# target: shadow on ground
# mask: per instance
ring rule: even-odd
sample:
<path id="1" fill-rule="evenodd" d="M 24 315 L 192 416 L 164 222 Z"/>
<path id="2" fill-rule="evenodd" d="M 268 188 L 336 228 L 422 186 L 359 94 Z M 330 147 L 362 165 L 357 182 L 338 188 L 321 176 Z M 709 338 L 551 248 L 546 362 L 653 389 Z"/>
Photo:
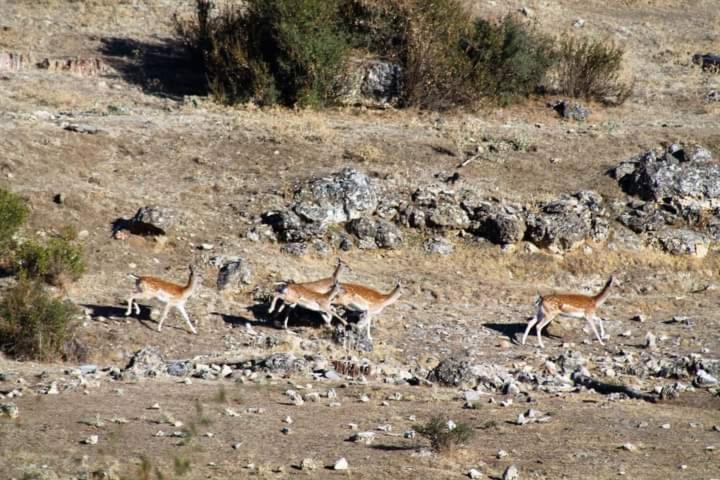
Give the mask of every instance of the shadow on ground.
<path id="1" fill-rule="evenodd" d="M 102 44 L 100 51 L 107 63 L 117 71 L 126 82 L 140 86 L 147 93 L 159 96 L 180 99 L 186 95 L 206 95 L 208 91 L 207 80 L 201 65 L 189 55 L 181 43 L 172 39 L 164 39 L 157 42 L 144 42 L 122 37 L 106 37 L 101 40 Z"/>
<path id="2" fill-rule="evenodd" d="M 506 336 L 509 340 L 514 341 L 519 341 L 522 334 L 527 326 L 527 323 L 512 323 L 508 324 L 502 323 L 487 323 L 482 325 L 487 328 L 498 332 Z"/>
<path id="3" fill-rule="evenodd" d="M 151 324 L 156 325 L 155 321 L 150 318 L 151 308 L 146 306 L 140 305 L 140 314 L 136 315 L 125 316 L 126 307 L 105 305 L 85 304 L 81 304 L 81 307 L 89 310 L 89 313 L 93 320 L 96 320 L 101 317 L 109 319 L 121 319 L 123 320 L 133 318 L 147 328 L 153 330 L 157 330 Z"/>

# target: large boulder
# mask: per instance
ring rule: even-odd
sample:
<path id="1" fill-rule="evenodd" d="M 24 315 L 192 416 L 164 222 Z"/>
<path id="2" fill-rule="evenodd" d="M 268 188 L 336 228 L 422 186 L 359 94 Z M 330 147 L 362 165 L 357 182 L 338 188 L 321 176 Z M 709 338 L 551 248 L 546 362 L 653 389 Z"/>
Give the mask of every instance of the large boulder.
<path id="1" fill-rule="evenodd" d="M 705 234 L 691 230 L 683 229 L 667 228 L 656 233 L 654 239 L 662 249 L 674 255 L 689 255 L 704 259 L 709 250 L 711 239 Z"/>
<path id="2" fill-rule="evenodd" d="M 537 246 L 555 251 L 566 251 L 574 248 L 589 238 L 596 241 L 601 241 L 606 239 L 609 233 L 609 225 L 604 213 L 602 197 L 593 191 L 583 191 L 570 195 L 563 195 L 558 199 L 541 205 L 539 212 L 529 214 L 527 218 L 527 238 Z"/>
<path id="3" fill-rule="evenodd" d="M 481 202 L 474 210 L 473 216 L 477 223 L 475 233 L 480 236 L 486 238 L 492 242 L 499 245 L 512 244 L 520 241 L 525 237 L 526 228 L 525 213 L 520 206 L 497 202 Z"/>
<path id="4" fill-rule="evenodd" d="M 344 74 L 339 77 L 338 102 L 345 105 L 381 108 L 398 105 L 400 100 L 401 88 L 402 69 L 399 64 L 379 59 L 353 58 L 348 62 Z"/>
<path id="5" fill-rule="evenodd" d="M 325 177 L 316 177 L 301 185 L 296 189 L 291 209 L 306 222 L 322 225 L 328 225 L 341 223 L 372 214 L 375 210 L 378 203 L 377 192 L 370 179 L 367 175 L 352 168 L 346 168 L 339 172 Z"/>
<path id="6" fill-rule="evenodd" d="M 362 218 L 353 220 L 347 224 L 347 231 L 358 238 L 359 242 L 358 246 L 362 249 L 368 249 L 379 248 L 394 249 L 402 246 L 402 234 L 397 226 L 387 221 L 368 218 Z"/>
<path id="7" fill-rule="evenodd" d="M 686 147 L 676 144 L 672 144 L 663 150 L 648 151 L 620 164 L 615 170 L 615 176 L 623 190 L 630 195 L 635 195 L 644 200 L 661 203 L 682 212 L 692 209 L 703 208 L 712 208 L 720 205 L 720 165 L 712 161 L 712 154 L 708 149 L 697 145 Z"/>

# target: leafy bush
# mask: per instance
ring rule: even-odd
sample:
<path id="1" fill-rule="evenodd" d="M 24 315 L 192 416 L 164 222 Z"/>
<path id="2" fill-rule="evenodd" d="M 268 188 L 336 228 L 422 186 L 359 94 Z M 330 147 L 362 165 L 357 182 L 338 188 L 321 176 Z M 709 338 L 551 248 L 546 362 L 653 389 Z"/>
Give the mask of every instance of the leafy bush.
<path id="1" fill-rule="evenodd" d="M 0 254 L 4 254 L 12 243 L 13 236 L 26 220 L 28 213 L 28 209 L 23 200 L 18 196 L 4 189 L 0 189 Z"/>
<path id="2" fill-rule="evenodd" d="M 556 72 L 558 89 L 562 93 L 572 96 L 598 100 L 608 103 L 621 104 L 628 98 L 632 91 L 632 84 L 623 82 L 620 77 L 622 69 L 622 61 L 624 54 L 624 49 L 609 41 L 587 39 L 578 39 L 570 36 L 562 39 L 558 47 Z"/>
<path id="3" fill-rule="evenodd" d="M 41 278 L 51 285 L 62 286 L 65 282 L 78 280 L 84 272 L 85 266 L 81 248 L 73 244 L 65 238 L 51 238 L 45 245 L 32 241 L 27 241 L 20 246 L 16 254 L 16 263 L 18 272 L 31 278 Z"/>
<path id="4" fill-rule="evenodd" d="M 46 361 L 62 358 L 67 359 L 72 348 L 70 340 L 73 326 L 73 318 L 78 312 L 76 307 L 68 301 L 64 302 L 50 297 L 39 280 L 31 279 L 25 276 L 20 276 L 15 286 L 9 290 L 0 302 L 0 349 L 16 358 Z"/>
<path id="5" fill-rule="evenodd" d="M 330 102 L 334 80 L 342 65 L 349 43 L 339 24 L 339 9 L 341 0 L 249 0 L 242 5 L 230 6 L 213 17 L 213 3 L 208 0 L 196 0 L 196 19 L 188 22 L 175 18 L 176 32 L 185 44 L 203 64 L 207 73 L 210 90 L 221 102 L 234 103 L 251 100 L 261 103 L 281 102 L 287 105 L 323 106 Z"/>
<path id="6" fill-rule="evenodd" d="M 482 94 L 496 98 L 505 104 L 518 97 L 530 95 L 541 84 L 554 61 L 553 42 L 550 38 L 521 23 L 512 16 L 507 16 L 495 23 L 480 19 L 474 23 L 474 29 L 464 46 L 465 51 L 472 63 L 472 76 Z"/>
<path id="7" fill-rule="evenodd" d="M 459 422 L 451 429 L 448 424 L 449 420 L 441 415 L 435 415 L 428 422 L 422 425 L 416 425 L 413 428 L 417 433 L 425 437 L 430 441 L 432 449 L 439 452 L 444 452 L 468 441 L 474 436 L 474 431 L 471 426 L 463 422 Z"/>

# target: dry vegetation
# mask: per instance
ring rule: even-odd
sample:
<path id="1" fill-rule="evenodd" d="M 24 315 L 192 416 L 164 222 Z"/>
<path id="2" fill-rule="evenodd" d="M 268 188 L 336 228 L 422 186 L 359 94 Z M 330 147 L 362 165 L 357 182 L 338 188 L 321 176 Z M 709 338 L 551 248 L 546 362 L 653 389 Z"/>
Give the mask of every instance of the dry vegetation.
<path id="1" fill-rule="evenodd" d="M 463 166 L 458 186 L 521 203 L 553 199 L 561 193 L 593 188 L 609 203 L 626 199 L 606 170 L 641 150 L 668 141 L 698 142 L 720 156 L 719 107 L 706 101 L 708 91 L 720 88 L 720 76 L 691 65 L 691 53 L 717 50 L 719 13 L 713 0 L 693 0 L 689 6 L 668 1 L 465 2 L 469 11 L 500 26 L 509 13 L 537 34 L 558 41 L 570 31 L 594 45 L 613 45 L 601 55 L 624 59 L 619 84 L 635 79 L 632 95 L 618 108 L 602 104 L 609 93 L 571 82 L 565 89 L 587 98 L 593 115 L 582 125 L 560 120 L 545 104 L 559 95 L 523 98 L 523 102 L 446 111 L 430 109 L 380 110 L 332 108 L 325 111 L 219 104 L 195 90 L 198 72 L 177 43 L 176 18 L 193 18 L 196 1 L 47 0 L 35 2 L 0 1 L 0 52 L 28 52 L 35 58 L 98 57 L 111 68 L 111 74 L 86 76 L 41 70 L 28 65 L 18 71 L 0 71 L 0 187 L 23 198 L 20 203 L 0 190 L 0 238 L 4 259 L 0 283 L 1 395 L 21 387 L 24 395 L 10 399 L 21 409 L 17 420 L 0 419 L 0 471 L 13 478 L 85 478 L 284 478 L 307 473 L 295 468 L 308 456 L 321 463 L 308 477 L 333 478 L 344 474 L 323 468 L 346 456 L 352 478 L 460 478 L 472 467 L 498 478 L 509 463 L 518 465 L 522 478 L 674 478 L 712 478 L 720 468 L 718 431 L 719 398 L 704 390 L 661 404 L 615 400 L 588 393 L 550 395 L 532 391 L 533 407 L 551 414 L 552 421 L 519 427 L 510 423 L 529 407 L 523 401 L 508 407 L 483 402 L 477 409 L 464 409 L 456 388 L 391 386 L 376 380 L 364 385 L 317 382 L 307 378 L 261 378 L 256 382 L 150 379 L 138 383 L 88 377 L 85 385 L 64 370 L 76 367 L 75 355 L 103 367 L 123 367 L 136 350 L 154 344 L 170 359 L 245 359 L 275 351 L 304 353 L 304 342 L 320 342 L 328 359 L 347 356 L 312 319 L 285 332 L 259 321 L 249 309 L 257 295 L 282 279 L 306 280 L 328 276 L 335 258 L 311 253 L 301 258 L 280 254 L 278 244 L 250 241 L 244 236 L 258 213 L 285 205 L 296 181 L 351 165 L 368 173 L 402 195 L 452 173 L 468 147 L 502 142 L 518 145 Z M 366 357 L 381 368 L 431 368 L 448 355 L 468 354 L 481 362 L 543 368 L 545 356 L 510 342 L 530 314 L 536 291 L 593 291 L 611 271 L 622 270 L 621 282 L 601 312 L 611 337 L 607 348 L 582 342 L 588 337 L 572 319 L 551 324 L 545 354 L 558 355 L 567 341 L 594 362 L 628 351 L 638 356 L 646 330 L 665 337 L 673 354 L 720 356 L 720 319 L 716 306 L 720 256 L 715 246 L 704 260 L 670 256 L 652 249 L 628 250 L 591 243 L 563 256 L 527 251 L 521 243 L 514 253 L 468 238 L 449 235 L 456 252 L 440 260 L 423 252 L 424 234 L 408 230 L 403 250 L 341 253 L 353 268 L 352 279 L 387 292 L 396 277 L 405 285 L 402 299 L 377 318 L 376 349 Z M 125 317 L 123 302 L 132 288 L 129 272 L 181 279 L 190 260 L 204 265 L 212 255 L 243 255 L 253 267 L 253 285 L 219 294 L 214 288 L 215 269 L 207 267 L 205 284 L 187 304 L 190 318 L 199 320 L 199 336 L 188 335 L 181 318 L 170 314 L 162 334 L 155 332 L 157 312 L 143 311 L 139 319 Z M 390 422 L 397 435 L 440 414 L 476 432 L 444 455 L 423 454 L 427 441 L 382 434 L 374 446 L 346 442 L 353 422 L 364 432 Z M 164 242 L 133 236 L 124 242 L 111 238 L 111 223 L 153 203 L 177 208 L 179 219 Z M 331 408 L 325 400 L 296 407 L 287 403 L 286 389 L 310 383 L 319 391 L 336 388 L 341 406 Z M 63 284 L 62 288 L 12 276 L 32 259 L 37 278 Z M 244 323 L 278 342 L 271 350 L 257 344 Z M 16 259 L 23 249 L 11 239 L 16 232 L 26 243 L 26 261 Z M 191 433 L 185 438 L 156 437 L 157 430 Z M 692 317 L 694 327 L 667 322 L 677 315 Z M 97 128 L 97 134 L 66 130 L 69 124 Z M 62 301 L 67 299 L 91 313 L 89 319 Z M 288 415 L 294 419 L 289 436 L 280 432 Z M 44 394 L 53 381 L 60 385 L 60 395 Z M 97 446 L 79 443 L 90 435 L 100 435 Z M 628 441 L 638 446 L 636 453 L 619 448 Z M 433 77 L 432 89 L 442 89 L 443 77 Z M 629 320 L 639 312 L 648 318 L 643 324 Z M 524 5 L 531 8 L 530 19 L 518 13 Z M 227 407 L 241 412 L 238 418 L 223 413 Z M 579 17 L 586 21 L 581 30 L 571 26 Z M 294 104 L 306 91 L 286 97 Z M 66 319 L 62 325 L 37 318 Z M 570 58 L 578 44 L 567 43 Z M 35 356 L 40 363 L 15 360 Z"/>

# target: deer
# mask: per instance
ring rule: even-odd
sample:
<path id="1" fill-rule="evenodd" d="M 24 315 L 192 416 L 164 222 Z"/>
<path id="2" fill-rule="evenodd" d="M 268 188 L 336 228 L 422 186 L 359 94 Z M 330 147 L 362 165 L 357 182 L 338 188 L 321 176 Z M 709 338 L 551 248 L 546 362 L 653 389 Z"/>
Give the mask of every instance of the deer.
<path id="1" fill-rule="evenodd" d="M 271 303 L 268 313 L 272 313 L 275 309 L 276 304 L 278 300 L 283 300 L 283 304 L 279 307 L 278 312 L 282 311 L 286 305 L 288 308 L 285 317 L 283 326 L 284 330 L 288 328 L 288 321 L 291 311 L 298 306 L 320 313 L 325 321 L 326 325 L 330 326 L 332 321 L 332 317 L 337 318 L 344 326 L 348 323 L 336 314 L 332 307 L 332 301 L 345 290 L 338 281 L 334 281 L 329 291 L 323 293 L 319 293 L 300 284 L 285 282 L 280 284 L 276 289 L 275 294 Z"/>
<path id="2" fill-rule="evenodd" d="M 339 281 L 339 278 L 342 273 L 351 271 L 351 267 L 338 257 L 335 269 L 331 277 L 327 277 L 319 280 L 309 282 L 295 283 L 295 285 L 300 285 L 305 288 L 318 293 L 326 293 L 331 290 L 334 284 Z"/>
<path id="3" fill-rule="evenodd" d="M 348 309 L 361 312 L 362 316 L 362 321 L 366 324 L 368 340 L 372 340 L 371 331 L 371 322 L 373 317 L 379 314 L 388 306 L 396 302 L 401 294 L 401 284 L 398 280 L 395 287 L 389 293 L 385 294 L 363 285 L 351 283 L 342 283 L 340 284 L 344 291 L 337 296 L 333 302 L 335 304 L 340 305 Z"/>
<path id="4" fill-rule="evenodd" d="M 164 321 L 171 307 L 173 307 L 180 312 L 193 334 L 197 334 L 196 330 L 192 324 L 185 309 L 185 305 L 190 296 L 194 293 L 201 280 L 200 276 L 196 273 L 192 265 L 189 265 L 189 277 L 186 285 L 178 285 L 153 276 L 139 276 L 132 274 L 128 275 L 135 280 L 135 290 L 128 299 L 128 305 L 125 315 L 129 316 L 134 306 L 135 314 L 138 315 L 140 310 L 137 300 L 148 300 L 157 299 L 165 304 L 157 329 L 160 333 Z"/>
<path id="5" fill-rule="evenodd" d="M 539 347 L 544 348 L 541 335 L 542 329 L 550 323 L 558 315 L 575 318 L 585 318 L 600 344 L 604 345 L 602 338 L 605 334 L 602 320 L 594 313 L 606 300 L 610 293 L 610 289 L 615 282 L 615 275 L 611 275 L 603 288 L 598 294 L 593 296 L 578 294 L 555 294 L 544 296 L 539 295 L 535 303 L 536 313 L 529 321 L 520 344 L 525 345 L 529 333 L 532 327 L 536 325 L 536 330 Z M 600 334 L 596 327 L 596 322 L 600 329 Z"/>

